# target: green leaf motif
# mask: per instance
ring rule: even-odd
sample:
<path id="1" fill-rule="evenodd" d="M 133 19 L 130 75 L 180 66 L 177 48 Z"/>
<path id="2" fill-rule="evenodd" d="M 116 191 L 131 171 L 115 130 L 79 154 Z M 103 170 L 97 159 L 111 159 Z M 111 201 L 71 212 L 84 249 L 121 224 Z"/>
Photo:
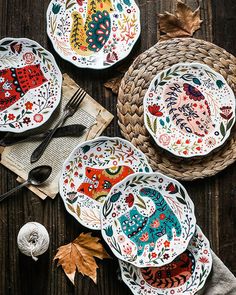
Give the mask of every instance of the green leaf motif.
<path id="1" fill-rule="evenodd" d="M 157 118 L 155 118 L 153 128 L 155 135 L 157 131 Z"/>
<path id="2" fill-rule="evenodd" d="M 186 201 L 179 197 L 176 197 L 176 198 L 181 204 L 186 205 L 187 205 Z"/>
<path id="3" fill-rule="evenodd" d="M 224 86 L 224 82 L 220 81 L 222 80 L 218 80 L 217 79 L 216 84 L 219 89 L 223 87 Z"/>
<path id="4" fill-rule="evenodd" d="M 226 132 L 225 127 L 223 123 L 221 121 L 220 130 L 221 134 L 224 138 L 226 134 Z"/>
<path id="5" fill-rule="evenodd" d="M 150 118 L 147 114 L 146 116 L 146 119 L 148 127 L 152 130 L 150 131 L 153 131 Z"/>
<path id="6" fill-rule="evenodd" d="M 0 44 L 3 46 L 10 44 L 10 43 L 14 41 L 12 40 L 7 40 L 2 43 Z"/>
<path id="7" fill-rule="evenodd" d="M 9 50 L 4 47 L 0 47 L 0 51 L 6 51 Z"/>

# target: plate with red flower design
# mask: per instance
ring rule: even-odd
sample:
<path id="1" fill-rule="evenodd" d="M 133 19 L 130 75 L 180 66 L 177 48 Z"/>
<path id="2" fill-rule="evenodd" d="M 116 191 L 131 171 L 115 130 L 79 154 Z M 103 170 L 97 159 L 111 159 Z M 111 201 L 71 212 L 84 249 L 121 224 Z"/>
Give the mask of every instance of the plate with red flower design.
<path id="1" fill-rule="evenodd" d="M 216 72 L 206 65 L 197 63 L 180 63 L 173 66 L 158 73 L 152 81 L 144 98 L 144 115 L 145 125 L 151 135 L 159 146 L 177 156 L 186 158 L 190 157 L 207 155 L 212 151 L 224 144 L 230 134 L 231 129 L 235 122 L 235 95 L 223 76 Z"/>
<path id="2" fill-rule="evenodd" d="M 127 177 L 112 188 L 103 205 L 101 212 L 102 235 L 104 239 L 110 247 L 113 252 L 119 259 L 132 264 L 138 267 L 153 267 L 162 266 L 172 261 L 179 255 L 186 250 L 187 246 L 195 231 L 195 227 L 196 221 L 194 213 L 194 206 L 185 189 L 180 183 L 159 173 L 136 173 Z"/>
<path id="3" fill-rule="evenodd" d="M 141 29 L 140 22 L 140 11 L 134 0 L 52 0 L 49 5 L 47 12 L 47 33 L 55 49 L 60 56 L 66 60 L 81 68 L 104 69 L 113 65 L 127 57 L 139 37 Z"/>
<path id="4" fill-rule="evenodd" d="M 61 96 L 62 76 L 53 56 L 36 42 L 25 38 L 5 38 L 0 41 L 0 131 L 21 132 L 38 127 L 45 123 L 59 104 Z"/>
<path id="5" fill-rule="evenodd" d="M 72 215 L 83 225 L 91 229 L 97 230 L 101 229 L 100 214 L 100 209 L 109 192 L 114 185 L 132 173 L 143 171 L 148 172 L 152 171 L 143 153 L 136 148 L 129 142 L 120 138 L 99 137 L 90 141 L 85 142 L 77 146 L 65 162 L 63 166 L 62 173 L 59 184 L 60 188 L 60 194 L 64 202 L 67 211 Z"/>
<path id="6" fill-rule="evenodd" d="M 161 267 L 138 268 L 121 260 L 119 261 L 123 280 L 130 289 L 134 295 L 143 295 L 147 294 L 152 295 L 194 295 L 201 289 L 202 289 L 211 270 L 212 266 L 212 257 L 209 242 L 197 225 L 195 232 L 189 244 L 187 249 L 170 263 Z"/>

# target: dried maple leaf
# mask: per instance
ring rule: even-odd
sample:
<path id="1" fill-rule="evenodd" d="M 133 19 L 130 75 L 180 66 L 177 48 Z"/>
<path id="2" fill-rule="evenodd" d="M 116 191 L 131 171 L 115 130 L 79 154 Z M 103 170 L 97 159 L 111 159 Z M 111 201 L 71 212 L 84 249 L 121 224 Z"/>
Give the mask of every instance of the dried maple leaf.
<path id="1" fill-rule="evenodd" d="M 161 36 L 159 40 L 161 41 L 173 38 L 182 37 L 188 37 L 192 36 L 195 31 L 199 29 L 202 22 L 200 18 L 200 9 L 199 7 L 194 11 L 180 0 L 177 1 L 177 6 L 175 14 L 169 13 L 170 12 L 166 12 L 163 14 L 159 14 L 159 27 L 161 32 L 165 33 L 165 34 Z"/>
<path id="2" fill-rule="evenodd" d="M 97 269 L 98 267 L 94 257 L 100 258 L 98 259 L 110 258 L 110 257 L 103 247 L 100 242 L 99 244 L 100 238 L 91 236 L 91 233 L 81 233 L 75 240 L 68 244 L 58 248 L 58 251 L 54 258 L 54 260 L 58 259 L 57 267 L 61 265 L 65 273 L 72 283 L 74 284 L 74 281 L 76 269 L 81 273 L 88 276 L 96 283 L 97 279 Z"/>
<path id="3" fill-rule="evenodd" d="M 104 86 L 109 89 L 111 89 L 114 94 L 118 94 L 119 89 L 123 75 L 121 76 L 116 77 L 112 79 L 111 79 L 104 83 Z"/>

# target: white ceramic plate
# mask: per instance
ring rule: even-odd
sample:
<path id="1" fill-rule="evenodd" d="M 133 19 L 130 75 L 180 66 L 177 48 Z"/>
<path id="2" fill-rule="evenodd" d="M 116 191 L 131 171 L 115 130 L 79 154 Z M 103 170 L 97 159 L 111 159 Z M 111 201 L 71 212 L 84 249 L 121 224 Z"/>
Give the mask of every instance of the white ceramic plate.
<path id="1" fill-rule="evenodd" d="M 53 56 L 36 42 L 25 38 L 5 38 L 0 41 L 0 131 L 21 132 L 38 127 L 45 123 L 59 104 L 61 96 L 62 76 Z"/>
<path id="2" fill-rule="evenodd" d="M 191 238 L 194 233 L 196 220 L 194 214 L 194 206 L 185 189 L 180 183 L 159 173 L 136 173 L 127 177 L 112 188 L 103 205 L 101 212 L 102 235 L 105 240 L 115 255 L 120 259 L 139 267 L 156 266 L 161 266 L 171 262 L 180 254 L 185 251 Z"/>
<path id="3" fill-rule="evenodd" d="M 209 242 L 197 225 L 196 230 L 188 246 L 187 250 L 180 255 L 171 263 L 159 268 L 155 267 L 151 268 L 139 268 L 119 260 L 121 270 L 122 278 L 134 295 L 179 295 L 193 295 L 203 287 L 210 272 L 212 267 L 212 257 Z"/>
<path id="4" fill-rule="evenodd" d="M 100 219 L 100 209 L 106 197 L 113 185 L 123 179 L 128 175 L 135 172 L 144 171 L 152 171 L 145 157 L 142 152 L 138 150 L 129 142 L 120 138 L 98 137 L 100 138 L 85 142 L 77 146 L 65 162 L 62 169 L 62 173 L 59 184 L 60 188 L 60 194 L 68 212 L 74 216 L 81 224 L 88 228 L 98 230 L 101 228 Z"/>
<path id="5" fill-rule="evenodd" d="M 173 154 L 185 158 L 206 155 L 223 144 L 230 135 L 230 131 L 235 121 L 235 95 L 223 77 L 206 65 L 195 63 L 180 63 L 158 73 L 151 83 L 144 97 L 144 115 L 146 127 L 158 145 Z"/>
<path id="6" fill-rule="evenodd" d="M 140 34 L 140 11 L 134 0 L 103 0 L 99 1 L 89 0 L 52 0 L 47 11 L 47 32 L 57 53 L 63 58 L 77 66 L 82 68 L 103 69 L 111 66 L 123 59 L 130 53 Z"/>

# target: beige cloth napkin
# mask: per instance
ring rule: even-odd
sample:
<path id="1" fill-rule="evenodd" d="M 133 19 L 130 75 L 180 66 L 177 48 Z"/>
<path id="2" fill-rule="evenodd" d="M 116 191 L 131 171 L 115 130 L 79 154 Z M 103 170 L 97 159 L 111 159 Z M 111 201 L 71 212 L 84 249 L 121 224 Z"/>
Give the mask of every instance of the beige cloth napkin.
<path id="1" fill-rule="evenodd" d="M 209 295 L 236 295 L 236 279 L 235 277 L 224 264 L 216 255 L 213 251 L 212 253 L 213 259 L 213 266 L 212 271 L 201 293 L 198 294 Z"/>

